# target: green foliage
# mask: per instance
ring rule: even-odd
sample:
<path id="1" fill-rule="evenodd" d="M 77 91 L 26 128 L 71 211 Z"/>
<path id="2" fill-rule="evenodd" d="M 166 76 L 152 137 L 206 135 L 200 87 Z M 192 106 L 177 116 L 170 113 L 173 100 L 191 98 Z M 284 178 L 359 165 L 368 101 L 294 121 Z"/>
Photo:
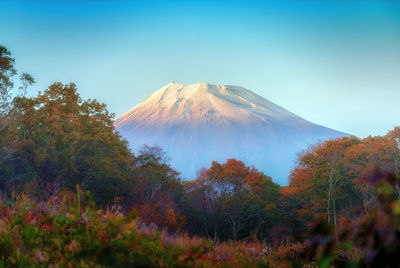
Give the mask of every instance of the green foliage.
<path id="1" fill-rule="evenodd" d="M 154 201 L 161 197 L 162 193 L 177 194 L 177 192 L 181 191 L 180 184 L 179 173 L 174 170 L 168 165 L 166 156 L 162 149 L 156 146 L 152 147 L 144 145 L 139 152 L 138 156 L 134 157 L 134 163 L 131 174 L 132 178 L 136 183 L 136 187 L 141 188 L 142 195 L 140 199 L 150 202 Z"/>
<path id="2" fill-rule="evenodd" d="M 130 181 L 132 188 L 132 192 L 131 205 L 136 208 L 143 221 L 156 224 L 160 227 L 166 227 L 171 230 L 176 230 L 182 227 L 185 220 L 180 214 L 180 199 L 183 194 L 183 189 L 178 173 L 168 164 L 168 160 L 161 148 L 156 146 L 152 147 L 144 145 L 140 150 L 138 155 L 134 157 L 134 163 L 131 170 Z"/>
<path id="3" fill-rule="evenodd" d="M 9 110 L 10 90 L 13 86 L 12 77 L 18 73 L 14 67 L 15 59 L 11 57 L 11 54 L 9 50 L 3 46 L 0 45 L 0 116 L 2 117 L 6 115 Z"/>
<path id="4" fill-rule="evenodd" d="M 74 185 L 78 183 L 86 190 L 91 190 L 97 202 L 105 205 L 112 201 L 118 196 L 127 195 L 126 190 L 132 156 L 128 149 L 126 144 L 114 130 L 112 116 L 106 109 L 105 105 L 93 100 L 82 100 L 79 95 L 74 84 L 64 85 L 60 83 L 55 83 L 42 93 L 33 98 L 19 97 L 14 100 L 16 111 L 15 131 L 18 142 L 18 152 L 14 155 L 19 158 L 19 162 L 32 168 L 34 175 L 32 179 L 40 188 L 39 194 L 47 198 L 61 189 L 73 189 Z M 14 180 L 13 175 L 8 180 Z M 17 166 L 15 170 L 21 168 Z"/>
<path id="5" fill-rule="evenodd" d="M 14 81 L 13 79 L 17 73 L 17 71 L 14 66 L 15 60 L 11 55 L 11 53 L 5 47 L 0 45 L 0 162 L 2 170 L 12 168 L 9 162 L 15 160 L 14 154 L 17 149 L 14 128 L 15 116 L 11 99 L 12 95 L 16 95 L 16 91 L 13 91 Z M 23 84 L 20 89 L 26 90 L 26 88 L 34 83 L 34 79 L 27 73 L 23 73 L 21 76 L 21 83 Z"/>

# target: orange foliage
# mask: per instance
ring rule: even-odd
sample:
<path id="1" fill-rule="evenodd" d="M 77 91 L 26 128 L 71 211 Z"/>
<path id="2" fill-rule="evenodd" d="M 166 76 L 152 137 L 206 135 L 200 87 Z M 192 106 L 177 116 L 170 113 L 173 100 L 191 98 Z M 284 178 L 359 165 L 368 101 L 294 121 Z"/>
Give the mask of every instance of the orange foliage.
<path id="1" fill-rule="evenodd" d="M 310 170 L 306 168 L 304 168 L 296 167 L 295 169 L 291 171 L 291 173 L 289 177 L 289 186 L 287 187 L 282 187 L 281 192 L 282 195 L 287 196 L 294 195 L 303 192 L 309 187 L 310 187 L 310 183 L 309 179 L 310 179 L 312 175 Z"/>
<path id="2" fill-rule="evenodd" d="M 184 218 L 175 211 L 173 207 L 173 203 L 171 202 L 167 196 L 163 196 L 163 197 L 153 202 L 143 204 L 138 206 L 138 213 L 141 218 L 146 222 L 155 224 L 160 227 L 166 227 L 172 230 L 176 230 L 182 225 Z"/>

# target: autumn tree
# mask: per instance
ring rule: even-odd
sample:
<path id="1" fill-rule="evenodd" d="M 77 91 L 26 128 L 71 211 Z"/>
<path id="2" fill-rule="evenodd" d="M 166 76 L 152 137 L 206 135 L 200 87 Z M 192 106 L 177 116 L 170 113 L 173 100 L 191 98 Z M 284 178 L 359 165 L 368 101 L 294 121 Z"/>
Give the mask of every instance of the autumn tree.
<path id="1" fill-rule="evenodd" d="M 226 222 L 223 216 L 223 197 L 218 190 L 219 186 L 217 181 L 209 179 L 206 168 L 203 168 L 195 181 L 185 183 L 185 199 L 186 209 L 185 214 L 189 221 L 189 230 L 193 233 L 202 234 L 217 240 L 226 227 Z M 197 222 L 197 223 L 201 222 L 201 225 L 193 224 Z"/>
<path id="2" fill-rule="evenodd" d="M 140 216 L 146 223 L 154 223 L 161 227 L 168 227 L 171 229 L 177 229 L 184 221 L 179 212 L 179 199 L 183 193 L 183 188 L 180 181 L 179 174 L 168 163 L 168 159 L 165 153 L 160 147 L 143 145 L 136 156 L 134 156 L 134 162 L 131 168 L 131 173 L 130 177 L 133 188 L 133 197 L 131 197 L 131 205 L 137 208 Z"/>
<path id="3" fill-rule="evenodd" d="M 289 187 L 285 190 L 287 194 L 300 199 L 304 205 L 303 210 L 306 214 L 311 210 L 314 215 L 326 215 L 327 221 L 332 222 L 336 231 L 338 214 L 346 211 L 343 209 L 348 209 L 359 203 L 359 193 L 355 187 L 354 178 L 346 167 L 345 162 L 345 152 L 352 146 L 360 142 L 356 137 L 344 137 L 326 141 L 315 146 L 311 146 L 308 150 L 300 154 L 298 166 L 291 175 Z"/>
<path id="4" fill-rule="evenodd" d="M 400 200 L 400 179 L 399 181 L 400 175 L 400 127 L 395 127 L 395 128 L 387 133 L 384 137 L 385 141 L 390 145 L 386 147 L 385 154 L 388 159 L 389 163 L 393 163 L 394 168 L 394 172 L 396 176 L 397 180 L 393 185 L 394 185 L 394 189 L 397 196 Z"/>
<path id="5" fill-rule="evenodd" d="M 361 190 L 363 206 L 365 213 L 368 213 L 370 207 L 374 206 L 375 194 L 375 190 L 364 178 L 373 170 L 377 168 L 383 169 L 387 166 L 389 158 L 386 154 L 387 148 L 391 146 L 384 137 L 379 136 L 375 137 L 370 136 L 361 140 L 360 142 L 351 146 L 345 153 L 345 164 L 349 171 L 349 175 L 355 178 L 358 190 Z"/>
<path id="6" fill-rule="evenodd" d="M 274 191 L 270 178 L 257 171 L 254 167 L 252 168 L 247 166 L 241 161 L 233 159 L 229 159 L 223 164 L 214 161 L 209 169 L 203 168 L 194 182 L 186 184 L 187 190 L 186 194 L 190 204 L 190 209 L 194 214 L 189 213 L 188 218 L 192 221 L 198 221 L 203 222 L 204 233 L 216 240 L 226 237 L 236 240 L 242 235 L 248 235 L 253 231 L 259 229 L 265 219 L 261 213 L 271 211 L 273 206 L 268 199 L 271 193 L 279 193 L 279 190 Z"/>
<path id="7" fill-rule="evenodd" d="M 249 181 L 252 189 L 252 201 L 254 209 L 252 210 L 255 212 L 254 217 L 250 219 L 250 220 L 245 228 L 248 235 L 255 235 L 260 240 L 269 240 L 274 238 L 274 229 L 283 224 L 286 224 L 284 207 L 282 205 L 282 195 L 280 194 L 281 186 L 278 184 L 273 182 L 272 178 L 261 172 L 261 176 L 255 180 Z"/>
<path id="8" fill-rule="evenodd" d="M 349 148 L 345 154 L 345 162 L 349 169 L 350 175 L 356 177 L 356 183 L 363 196 L 363 204 L 365 212 L 368 213 L 369 209 L 375 205 L 374 201 L 376 193 L 375 194 L 376 189 L 368 182 L 367 176 L 374 170 L 378 169 L 387 172 L 393 172 L 399 178 L 400 158 L 400 128 L 397 127 L 383 136 L 378 136 L 374 137 L 370 136 L 361 140 L 360 143 L 354 145 Z M 399 181 L 395 183 L 391 185 L 394 185 L 394 191 L 400 199 Z"/>
<path id="9" fill-rule="evenodd" d="M 32 98 L 22 97 L 16 98 L 14 102 L 17 110 L 16 128 L 20 142 L 19 153 L 19 159 L 32 168 L 31 179 L 40 189 L 42 196 L 47 198 L 61 189 L 74 188 L 76 184 L 80 184 L 82 189 L 92 191 L 96 200 L 103 204 L 110 202 L 117 196 L 128 195 L 127 188 L 124 184 L 128 177 L 132 158 L 126 144 L 114 130 L 112 119 L 113 115 L 108 112 L 105 105 L 93 100 L 82 100 L 74 84 L 64 85 L 60 83 L 54 83 L 47 90 Z"/>
<path id="10" fill-rule="evenodd" d="M 299 219 L 304 223 L 311 222 L 315 216 L 319 211 L 320 205 L 318 201 L 319 199 L 318 193 L 316 193 L 313 187 L 312 173 L 310 169 L 303 167 L 295 167 L 291 172 L 289 176 L 289 185 L 281 188 L 281 193 L 286 199 L 286 206 L 289 213 L 293 213 L 297 219 Z"/>

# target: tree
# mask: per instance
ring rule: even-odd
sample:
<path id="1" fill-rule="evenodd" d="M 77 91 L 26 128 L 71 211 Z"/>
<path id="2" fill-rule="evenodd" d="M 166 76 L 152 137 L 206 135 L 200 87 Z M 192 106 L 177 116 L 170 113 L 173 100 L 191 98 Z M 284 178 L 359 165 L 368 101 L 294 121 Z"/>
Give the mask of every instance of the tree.
<path id="1" fill-rule="evenodd" d="M 5 47 L 0 45 L 0 186 L 5 192 L 9 192 L 15 189 L 31 175 L 31 171 L 29 167 L 24 165 L 25 163 L 21 160 L 17 154 L 19 141 L 15 126 L 16 122 L 15 113 L 16 108 L 12 101 L 12 96 L 17 93 L 14 89 L 14 78 L 18 73 L 14 66 L 15 60 L 11 55 L 11 53 Z M 34 80 L 28 73 L 22 73 L 20 80 L 21 85 L 20 89 L 25 92 L 28 86 L 34 84 Z M 15 165 L 19 166 L 17 172 L 15 172 Z"/>
<path id="2" fill-rule="evenodd" d="M 223 238 L 226 231 L 229 231 L 227 237 L 236 240 L 241 236 L 249 235 L 253 231 L 258 231 L 263 222 L 266 218 L 264 213 L 271 212 L 271 196 L 274 194 L 279 195 L 279 188 L 275 191 L 270 178 L 257 171 L 254 167 L 250 168 L 241 161 L 234 159 L 229 159 L 223 164 L 214 161 L 209 169 L 203 168 L 194 182 L 186 184 L 188 201 L 191 205 L 188 218 L 192 221 L 199 221 L 203 222 L 204 232 L 215 240 Z"/>
<path id="3" fill-rule="evenodd" d="M 295 167 L 291 172 L 289 178 L 289 186 L 281 188 L 281 194 L 289 199 L 290 205 L 289 211 L 290 210 L 295 213 L 297 219 L 302 219 L 302 222 L 311 222 L 316 214 L 318 213 L 319 208 L 317 200 L 319 199 L 313 188 L 312 173 L 310 169 L 302 167 Z"/>
<path id="4" fill-rule="evenodd" d="M 219 239 L 219 236 L 225 228 L 226 223 L 223 218 L 222 211 L 223 213 L 223 197 L 220 191 L 225 189 L 220 187 L 219 188 L 217 180 L 208 179 L 210 174 L 206 168 L 202 168 L 195 182 L 186 183 L 186 198 L 188 207 L 185 214 L 189 218 L 191 223 L 195 227 L 194 222 L 201 222 L 205 233 L 208 237 L 212 237 L 215 241 Z M 217 163 L 212 162 L 216 166 Z"/>
<path id="5" fill-rule="evenodd" d="M 394 172 L 396 176 L 397 180 L 394 184 L 395 193 L 396 193 L 398 198 L 400 198 L 400 144 L 400 127 L 396 127 L 391 131 L 390 131 L 386 134 L 384 138 L 389 144 L 390 145 L 386 147 L 385 153 L 388 158 L 388 160 L 394 164 Z"/>
<path id="6" fill-rule="evenodd" d="M 8 166 L 4 163 L 15 157 L 14 156 L 16 139 L 12 130 L 11 124 L 15 122 L 13 105 L 12 104 L 12 92 L 14 85 L 13 79 L 18 73 L 14 66 L 16 60 L 11 56 L 11 52 L 4 47 L 0 45 L 0 165 L 4 168 Z M 21 86 L 20 87 L 20 91 L 26 92 L 27 86 L 34 84 L 34 79 L 28 73 L 22 73 L 20 79 Z"/>
<path id="7" fill-rule="evenodd" d="M 250 183 L 252 190 L 252 201 L 254 208 L 255 216 L 250 219 L 246 227 L 245 227 L 247 234 L 254 235 L 261 240 L 269 240 L 273 238 L 274 234 L 274 228 L 282 224 L 286 224 L 284 217 L 284 208 L 281 201 L 282 197 L 280 193 L 281 188 L 280 185 L 273 182 L 271 177 L 270 177 L 262 173 L 260 177 Z"/>
<path id="8" fill-rule="evenodd" d="M 139 151 L 138 155 L 134 157 L 134 163 L 131 172 L 131 182 L 135 190 L 133 190 L 135 198 L 131 200 L 131 205 L 137 208 L 140 216 L 146 223 L 153 223 L 161 227 L 167 227 L 171 229 L 177 229 L 183 223 L 184 219 L 180 216 L 178 206 L 180 197 L 183 195 L 183 190 L 179 175 L 168 163 L 168 159 L 165 153 L 160 147 L 143 145 Z"/>
<path id="9" fill-rule="evenodd" d="M 362 195 L 362 200 L 365 213 L 368 213 L 370 207 L 374 206 L 375 189 L 366 182 L 365 177 L 369 174 L 371 170 L 378 168 L 384 168 L 388 160 L 385 156 L 385 152 L 388 145 L 387 141 L 382 137 L 368 137 L 361 140 L 360 143 L 352 145 L 345 153 L 345 164 L 349 171 L 349 176 L 354 177 L 358 188 Z"/>
<path id="10" fill-rule="evenodd" d="M 143 189 L 143 193 L 141 197 L 142 200 L 147 203 L 154 201 L 158 198 L 160 193 L 167 191 L 180 184 L 179 173 L 172 169 L 168 164 L 168 160 L 164 152 L 160 147 L 143 145 L 139 152 L 139 155 L 135 157 L 134 161 L 135 163 L 132 172 L 133 179 L 140 184 Z"/>
<path id="11" fill-rule="evenodd" d="M 318 215 L 318 213 L 325 214 L 328 222 L 332 222 L 336 231 L 337 225 L 337 220 L 339 212 L 344 212 L 344 208 L 352 207 L 353 203 L 359 204 L 359 195 L 354 183 L 354 178 L 346 167 L 345 162 L 345 152 L 352 146 L 360 142 L 356 137 L 344 137 L 336 139 L 329 140 L 324 143 L 313 146 L 299 156 L 299 163 L 295 170 L 291 174 L 289 186 L 285 191 L 288 194 L 300 199 L 305 206 L 303 211 L 307 213 L 307 199 L 313 198 L 310 203 L 316 206 L 311 208 L 314 215 Z M 299 185 L 300 180 L 303 184 Z"/>
<path id="12" fill-rule="evenodd" d="M 18 73 L 14 67 L 15 59 L 11 57 L 11 53 L 5 47 L 0 45 L 0 116 L 3 117 L 7 114 L 10 109 L 10 97 L 11 99 L 10 91 L 13 86 L 12 78 Z"/>
<path id="13" fill-rule="evenodd" d="M 108 112 L 105 105 L 93 100 L 82 100 L 79 95 L 74 84 L 64 85 L 60 83 L 55 83 L 46 90 L 33 98 L 20 97 L 15 99 L 16 115 L 16 130 L 20 141 L 19 152 L 19 157 L 32 168 L 33 177 L 31 181 L 38 185 L 44 198 L 48 198 L 62 189 L 69 188 L 75 188 L 75 184 L 80 184 L 84 190 L 92 191 L 97 202 L 104 205 L 110 202 L 117 196 L 128 195 L 126 184 L 132 160 L 132 156 L 128 149 L 126 144 L 114 130 L 112 119 L 113 115 Z"/>

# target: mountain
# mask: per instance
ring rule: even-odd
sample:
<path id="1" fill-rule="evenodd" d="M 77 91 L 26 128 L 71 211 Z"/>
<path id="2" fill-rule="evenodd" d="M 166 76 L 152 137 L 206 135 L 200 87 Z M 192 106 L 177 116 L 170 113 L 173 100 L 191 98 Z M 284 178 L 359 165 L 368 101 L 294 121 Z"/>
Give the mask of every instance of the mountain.
<path id="1" fill-rule="evenodd" d="M 283 185 L 287 184 L 288 174 L 295 164 L 296 154 L 310 145 L 322 140 L 349 135 L 329 128 L 314 124 L 296 115 L 252 92 L 242 87 L 226 85 L 214 85 L 203 83 L 188 85 L 171 82 L 157 91 L 138 105 L 114 121 L 114 125 L 134 150 L 144 144 L 151 145 L 157 145 L 163 148 L 171 160 L 171 164 L 186 179 L 195 178 L 197 171 L 203 167 L 209 167 L 213 160 L 224 162 L 228 158 L 235 158 L 255 167 L 271 177 L 277 182 Z"/>

